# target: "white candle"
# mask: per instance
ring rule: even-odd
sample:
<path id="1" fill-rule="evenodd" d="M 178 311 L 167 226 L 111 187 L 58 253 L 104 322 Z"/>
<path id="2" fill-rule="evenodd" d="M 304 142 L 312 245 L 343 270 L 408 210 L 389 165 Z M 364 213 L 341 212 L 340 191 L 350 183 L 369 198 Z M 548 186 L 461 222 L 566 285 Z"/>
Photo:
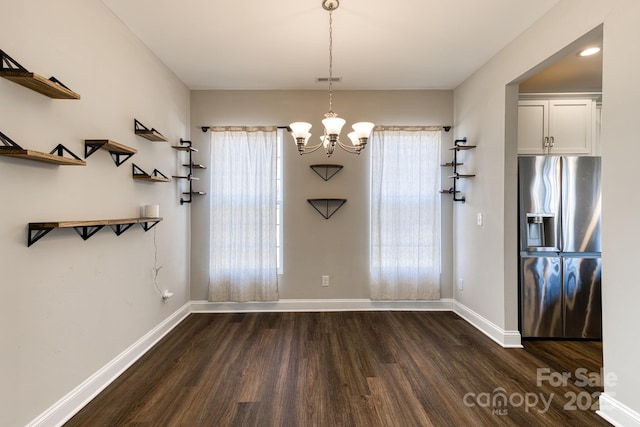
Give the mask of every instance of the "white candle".
<path id="1" fill-rule="evenodd" d="M 156 218 L 160 216 L 159 213 L 159 205 L 145 205 L 144 208 L 144 217 L 147 218 Z"/>

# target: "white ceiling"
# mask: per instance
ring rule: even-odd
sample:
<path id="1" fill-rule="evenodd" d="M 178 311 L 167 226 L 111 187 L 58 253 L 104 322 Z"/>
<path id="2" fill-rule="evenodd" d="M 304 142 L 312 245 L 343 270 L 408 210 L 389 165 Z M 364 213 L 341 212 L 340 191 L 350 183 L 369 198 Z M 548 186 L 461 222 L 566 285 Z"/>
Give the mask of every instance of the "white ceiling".
<path id="1" fill-rule="evenodd" d="M 322 8 L 322 0 L 178 0 L 102 0 L 190 89 L 326 89 L 326 83 L 316 83 L 316 77 L 328 77 L 328 29 L 329 13 Z M 560 0 L 341 0 L 339 8 L 333 12 L 334 59 L 333 74 L 343 79 L 333 87 L 340 89 L 453 89 L 556 4 Z"/>

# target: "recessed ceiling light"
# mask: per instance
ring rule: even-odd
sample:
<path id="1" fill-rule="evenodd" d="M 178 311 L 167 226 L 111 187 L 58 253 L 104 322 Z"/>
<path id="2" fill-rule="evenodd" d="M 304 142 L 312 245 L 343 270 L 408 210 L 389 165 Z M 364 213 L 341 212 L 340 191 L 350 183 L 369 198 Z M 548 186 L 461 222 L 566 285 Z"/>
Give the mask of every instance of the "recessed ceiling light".
<path id="1" fill-rule="evenodd" d="M 579 52 L 579 56 L 588 56 L 593 55 L 600 51 L 601 49 L 598 47 L 589 47 L 591 48 L 587 48 Z"/>

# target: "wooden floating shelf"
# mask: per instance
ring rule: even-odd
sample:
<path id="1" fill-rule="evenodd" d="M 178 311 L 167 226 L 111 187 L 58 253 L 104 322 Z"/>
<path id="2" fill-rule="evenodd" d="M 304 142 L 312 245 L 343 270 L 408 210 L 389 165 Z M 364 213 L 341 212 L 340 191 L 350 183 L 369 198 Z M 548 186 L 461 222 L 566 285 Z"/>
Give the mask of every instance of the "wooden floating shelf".
<path id="1" fill-rule="evenodd" d="M 205 192 L 197 191 L 194 191 L 190 192 L 184 192 L 181 194 L 188 195 L 204 195 L 208 194 Z"/>
<path id="2" fill-rule="evenodd" d="M 146 232 L 164 219 L 161 217 L 143 217 L 141 218 L 109 219 L 103 220 L 58 221 L 48 222 L 33 222 L 28 224 L 28 246 L 32 245 L 55 228 L 74 228 L 85 241 L 105 226 L 110 226 L 118 236 L 136 224 L 140 224 Z"/>
<path id="3" fill-rule="evenodd" d="M 464 164 L 464 163 L 459 162 L 459 163 L 448 162 L 448 163 L 441 164 L 442 167 L 447 167 L 460 166 Z"/>
<path id="4" fill-rule="evenodd" d="M 0 49 L 0 77 L 4 78 L 36 92 L 54 99 L 80 99 L 80 95 L 71 90 L 54 77 L 48 79 L 36 73 L 30 72 L 7 54 Z"/>
<path id="5" fill-rule="evenodd" d="M 134 119 L 134 133 L 139 136 L 151 141 L 168 141 L 166 137 L 165 137 L 159 132 L 153 128 L 149 129 L 136 119 Z"/>
<path id="6" fill-rule="evenodd" d="M 460 146 L 455 146 L 448 149 L 450 150 L 468 150 L 476 148 L 478 146 L 464 145 L 458 145 Z"/>
<path id="7" fill-rule="evenodd" d="M 162 135 L 156 131 L 154 130 L 143 131 L 137 130 L 135 134 L 144 138 L 151 141 L 167 141 L 167 139 Z"/>
<path id="8" fill-rule="evenodd" d="M 116 166 L 119 166 L 132 156 L 137 153 L 137 150 L 135 149 L 107 139 L 87 139 L 85 142 L 85 158 L 87 158 L 99 149 L 108 150 Z"/>
<path id="9" fill-rule="evenodd" d="M 46 153 L 34 150 L 24 149 L 14 141 L 2 132 L 0 132 L 0 155 L 48 163 L 58 165 L 79 165 L 83 166 L 87 164 L 62 144 L 58 144 L 50 153 Z M 67 154 L 72 157 L 65 156 Z"/>
<path id="10" fill-rule="evenodd" d="M 440 193 L 445 194 L 451 194 L 460 193 L 460 191 L 455 191 L 454 193 L 454 190 L 450 189 L 446 190 L 441 190 Z"/>
<path id="11" fill-rule="evenodd" d="M 185 167 L 190 167 L 193 169 L 207 169 L 206 165 L 198 164 L 192 163 L 194 164 L 188 164 L 188 163 L 186 164 L 181 165 Z"/>
<path id="12" fill-rule="evenodd" d="M 145 171 L 140 168 L 134 163 L 132 166 L 132 173 L 133 179 L 140 180 L 155 182 L 170 182 L 170 179 L 160 171 L 156 169 L 150 174 L 146 173 Z"/>
<path id="13" fill-rule="evenodd" d="M 198 150 L 189 145 L 190 146 L 173 146 L 171 147 L 179 151 L 198 152 Z M 188 168 L 188 164 L 184 166 L 187 166 Z"/>
<path id="14" fill-rule="evenodd" d="M 146 181 L 159 182 L 168 182 L 172 181 L 170 179 L 159 176 L 149 175 L 137 175 L 133 176 L 133 179 Z"/>
<path id="15" fill-rule="evenodd" d="M 171 177 L 177 179 L 184 179 L 192 181 L 196 181 L 200 179 L 198 177 L 190 176 L 192 175 L 186 176 L 175 176 L 175 175 Z"/>
<path id="16" fill-rule="evenodd" d="M 466 178 L 470 178 L 475 176 L 475 174 L 456 174 L 448 177 L 448 178 L 455 179 Z"/>
<path id="17" fill-rule="evenodd" d="M 4 71 L 0 71 L 0 77 L 7 79 L 53 99 L 80 99 L 80 95 L 65 87 L 36 73 L 20 71 Z"/>
<path id="18" fill-rule="evenodd" d="M 86 162 L 82 160 L 37 151 L 25 149 L 4 148 L 0 147 L 0 155 L 17 158 L 41 162 L 58 165 L 66 165 L 85 166 Z"/>

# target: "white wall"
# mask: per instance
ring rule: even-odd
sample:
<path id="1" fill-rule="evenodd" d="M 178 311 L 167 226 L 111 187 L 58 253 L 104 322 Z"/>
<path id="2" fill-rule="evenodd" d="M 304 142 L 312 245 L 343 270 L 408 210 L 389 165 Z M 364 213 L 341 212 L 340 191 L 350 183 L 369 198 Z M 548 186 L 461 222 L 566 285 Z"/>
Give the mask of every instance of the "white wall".
<path id="1" fill-rule="evenodd" d="M 111 139 L 137 149 L 139 153 L 117 168 L 106 151 L 98 151 L 87 160 L 87 166 L 56 166 L 0 156 L 0 292 L 0 341 L 1 345 L 0 384 L 0 426 L 24 425 L 44 411 L 188 301 L 189 208 L 179 206 L 178 183 L 142 183 L 131 180 L 131 166 L 133 162 L 149 172 L 156 168 L 168 175 L 177 173 L 177 155 L 168 142 L 150 142 L 133 134 L 133 117 L 161 131 L 173 144 L 181 137 L 189 138 L 189 90 L 159 62 L 99 0 L 24 1 L 0 4 L 0 47 L 29 70 L 47 77 L 53 75 L 82 96 L 82 100 L 53 100 L 7 80 L 0 78 L 0 130 L 25 148 L 47 152 L 60 143 L 84 158 L 84 139 Z M 154 231 L 144 232 L 139 225 L 118 237 L 109 229 L 104 229 L 85 242 L 71 229 L 55 230 L 27 249 L 27 222 L 138 217 L 143 204 L 159 204 L 164 221 L 154 228 L 158 245 L 159 285 L 176 293 L 166 306 L 154 286 L 151 273 L 154 266 Z"/>
<path id="2" fill-rule="evenodd" d="M 637 278 L 637 259 L 640 230 L 638 226 L 638 212 L 640 208 L 640 201 L 636 196 L 638 190 L 625 188 L 627 184 L 634 186 L 633 171 L 637 170 L 637 161 L 640 157 L 640 148 L 637 125 L 640 114 L 640 88 L 637 83 L 640 55 L 637 45 L 640 40 L 640 2 L 633 0 L 619 0 L 605 20 L 604 33 L 603 106 L 602 131 L 603 183 L 603 288 L 603 335 L 605 370 L 618 378 L 605 387 L 606 394 L 621 403 L 636 411 L 635 425 L 640 425 L 640 394 L 637 389 L 640 382 L 640 345 L 638 339 L 637 325 L 640 321 L 640 314 L 637 305 L 640 300 L 640 289 Z M 618 411 L 608 410 L 607 414 L 617 414 Z"/>
<path id="3" fill-rule="evenodd" d="M 516 177 L 516 161 L 514 127 L 515 90 L 509 84 L 520 79 L 568 45 L 598 25 L 604 22 L 602 155 L 603 159 L 603 294 L 604 358 L 605 370 L 618 376 L 617 384 L 605 386 L 606 393 L 636 411 L 640 411 L 638 356 L 638 346 L 633 327 L 638 323 L 637 303 L 640 293 L 635 282 L 637 245 L 640 235 L 636 222 L 640 203 L 633 195 L 631 172 L 640 153 L 637 141 L 635 123 L 639 116 L 637 74 L 640 58 L 635 47 L 640 36 L 637 24 L 640 13 L 640 3 L 635 0 L 613 0 L 608 2 L 563 0 L 545 16 L 505 48 L 455 90 L 454 100 L 456 136 L 466 135 L 479 145 L 476 154 L 477 175 L 470 188 L 470 201 L 464 205 L 456 205 L 454 214 L 455 246 L 454 277 L 465 279 L 465 291 L 455 293 L 455 299 L 506 330 L 517 329 Z M 475 226 L 475 212 L 485 212 L 486 223 L 482 228 Z"/>
<path id="4" fill-rule="evenodd" d="M 284 149 L 284 273 L 279 279 L 280 299 L 339 299 L 368 298 L 367 278 L 368 266 L 368 182 L 369 149 L 358 156 L 347 154 L 339 149 L 329 160 L 322 151 L 300 157 L 290 135 L 285 132 Z M 285 126 L 294 121 L 306 121 L 313 124 L 311 131 L 315 140 L 323 128 L 320 122 L 328 108 L 328 92 L 323 90 L 313 91 L 193 91 L 191 95 L 191 131 L 194 143 L 200 151 L 196 155 L 198 162 L 207 163 L 210 153 L 208 146 L 210 135 L 199 130 L 202 125 L 278 125 Z M 366 120 L 381 125 L 448 125 L 453 118 L 452 91 L 336 91 L 334 95 L 334 110 L 347 121 L 345 129 L 355 122 Z M 194 201 L 192 208 L 193 239 L 192 244 L 192 274 L 191 295 L 193 300 L 207 299 L 208 275 L 207 268 L 208 250 L 207 245 L 209 208 L 207 197 Z M 451 278 L 451 199 L 443 195 L 443 243 L 444 247 L 442 285 L 442 298 L 452 297 Z M 306 199 L 319 197 L 347 198 L 347 202 L 330 220 L 325 220 L 307 203 Z M 308 167 L 317 163 L 335 163 L 344 165 L 343 169 L 326 183 Z M 207 183 L 208 171 L 198 171 L 202 180 L 195 186 L 201 188 Z M 330 275 L 331 285 L 327 289 L 321 286 L 321 275 Z M 449 147 L 452 142 L 450 133 L 443 133 L 443 147 Z M 443 149 L 443 159 L 450 160 L 450 154 Z"/>

